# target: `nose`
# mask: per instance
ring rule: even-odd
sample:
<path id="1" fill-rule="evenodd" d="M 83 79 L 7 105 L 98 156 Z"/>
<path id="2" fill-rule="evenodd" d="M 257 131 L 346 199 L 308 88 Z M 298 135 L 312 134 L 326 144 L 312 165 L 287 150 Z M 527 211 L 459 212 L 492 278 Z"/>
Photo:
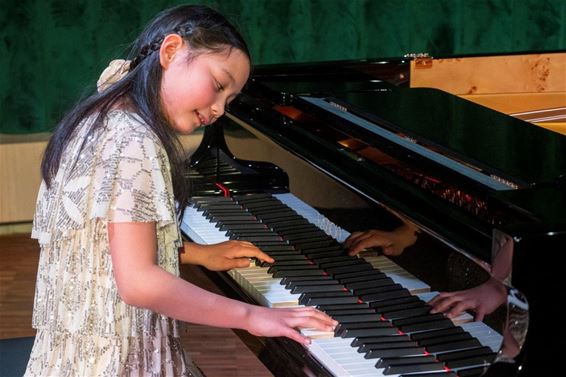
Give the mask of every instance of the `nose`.
<path id="1" fill-rule="evenodd" d="M 212 104 L 211 111 L 213 119 L 215 120 L 220 117 L 225 113 L 225 101 L 221 99 Z"/>

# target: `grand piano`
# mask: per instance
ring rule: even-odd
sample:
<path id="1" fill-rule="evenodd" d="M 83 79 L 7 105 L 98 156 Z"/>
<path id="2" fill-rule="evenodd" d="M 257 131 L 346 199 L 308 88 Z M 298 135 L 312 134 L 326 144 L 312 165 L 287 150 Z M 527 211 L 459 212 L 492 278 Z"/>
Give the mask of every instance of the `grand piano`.
<path id="1" fill-rule="evenodd" d="M 274 265 L 259 262 L 249 268 L 208 274 L 228 296 L 272 307 L 313 305 L 335 317 L 340 323 L 334 334 L 302 330 L 314 339 L 307 349 L 287 339 L 254 339 L 252 343 L 261 359 L 276 376 L 501 376 L 537 374 L 547 370 L 558 371 L 565 334 L 557 302 L 563 297 L 558 254 L 566 250 L 566 137 L 435 89 L 408 87 L 408 60 L 399 59 L 315 64 L 276 65 L 257 67 L 241 95 L 231 104 L 226 116 L 205 130 L 203 140 L 187 162 L 187 175 L 192 187 L 191 205 L 185 209 L 181 229 L 186 237 L 200 243 L 212 244 L 229 239 L 248 239 L 275 259 Z M 441 292 L 460 292 L 474 298 L 486 316 L 478 321 L 476 310 L 465 310 L 450 318 L 442 313 L 430 313 L 428 301 Z M 379 248 L 367 250 L 354 257 L 346 255 L 342 242 L 353 232 L 370 230 L 395 242 L 395 255 L 386 256 Z"/>

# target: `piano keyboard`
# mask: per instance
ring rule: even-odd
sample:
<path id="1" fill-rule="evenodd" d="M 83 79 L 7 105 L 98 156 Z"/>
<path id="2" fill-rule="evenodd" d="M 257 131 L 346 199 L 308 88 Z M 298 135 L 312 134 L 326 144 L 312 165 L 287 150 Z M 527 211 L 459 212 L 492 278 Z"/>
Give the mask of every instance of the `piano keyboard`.
<path id="1" fill-rule="evenodd" d="M 481 322 L 471 322 L 472 317 L 467 313 L 451 321 L 440 314 L 430 314 L 425 303 L 435 295 L 427 285 L 386 257 L 366 254 L 355 257 L 346 256 L 340 244 L 349 236 L 348 232 L 334 224 L 317 211 L 291 194 L 252 194 L 233 198 L 213 197 L 194 198 L 192 205 L 186 208 L 180 229 L 197 244 L 213 244 L 232 239 L 249 240 L 275 259 L 274 265 L 263 263 L 229 271 L 235 282 L 260 304 L 269 307 L 293 307 L 301 305 L 311 305 L 325 311 L 340 323 L 334 334 L 310 329 L 301 330 L 304 334 L 314 339 L 307 350 L 335 376 L 353 377 L 378 376 L 479 376 L 486 365 L 493 361 L 501 343 L 502 336 Z"/>

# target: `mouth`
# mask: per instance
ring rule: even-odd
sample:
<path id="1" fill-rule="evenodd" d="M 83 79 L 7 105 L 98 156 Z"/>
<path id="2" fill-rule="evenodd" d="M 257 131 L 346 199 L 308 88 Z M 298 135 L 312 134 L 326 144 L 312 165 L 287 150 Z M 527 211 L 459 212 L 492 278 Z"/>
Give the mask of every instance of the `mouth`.
<path id="1" fill-rule="evenodd" d="M 201 124 L 199 125 L 204 126 L 208 125 L 208 119 L 207 119 L 201 114 L 197 111 L 195 109 L 195 114 L 196 114 Z"/>

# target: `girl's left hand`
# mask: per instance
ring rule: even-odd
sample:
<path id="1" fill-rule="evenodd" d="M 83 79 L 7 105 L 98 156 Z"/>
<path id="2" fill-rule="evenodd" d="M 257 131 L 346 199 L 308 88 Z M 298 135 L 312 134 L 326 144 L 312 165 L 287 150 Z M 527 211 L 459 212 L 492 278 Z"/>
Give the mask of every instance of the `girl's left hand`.
<path id="1" fill-rule="evenodd" d="M 247 241 L 240 241 L 230 240 L 218 244 L 208 245 L 201 245 L 193 243 L 185 243 L 185 253 L 181 255 L 181 262 L 200 265 L 212 271 L 226 271 L 235 268 L 249 267 L 252 257 L 272 264 L 274 260 L 251 243 Z"/>

